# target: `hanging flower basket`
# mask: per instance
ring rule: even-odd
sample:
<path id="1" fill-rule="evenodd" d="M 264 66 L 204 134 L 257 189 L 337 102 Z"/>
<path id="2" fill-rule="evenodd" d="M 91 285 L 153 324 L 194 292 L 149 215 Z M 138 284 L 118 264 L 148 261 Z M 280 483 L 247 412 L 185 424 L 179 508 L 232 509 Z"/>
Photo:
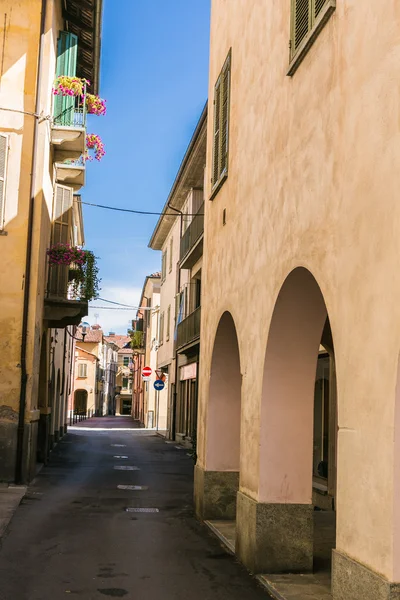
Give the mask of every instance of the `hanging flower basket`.
<path id="1" fill-rule="evenodd" d="M 88 150 L 94 150 L 94 158 L 99 161 L 102 159 L 105 153 L 104 145 L 100 137 L 96 134 L 86 134 L 86 149 L 87 147 L 86 156 L 86 160 L 93 160 L 93 156 L 89 154 Z"/>
<path id="2" fill-rule="evenodd" d="M 91 84 L 88 80 L 76 77 L 66 76 L 59 76 L 56 80 L 53 89 L 53 95 L 70 96 L 83 96 L 85 92 L 85 86 Z"/>
<path id="3" fill-rule="evenodd" d="M 88 114 L 94 114 L 98 116 L 104 116 L 106 113 L 106 101 L 98 96 L 91 94 L 86 94 L 86 107 Z"/>
<path id="4" fill-rule="evenodd" d="M 64 265 L 68 266 L 74 263 L 78 266 L 82 266 L 86 260 L 85 256 L 85 252 L 79 248 L 68 244 L 58 243 L 47 250 L 47 255 L 49 258 L 49 263 L 57 265 Z"/>
<path id="5" fill-rule="evenodd" d="M 50 265 L 61 265 L 69 267 L 68 274 L 69 290 L 75 298 L 80 298 L 89 301 L 97 298 L 100 288 L 100 280 L 98 276 L 99 268 L 98 268 L 95 255 L 90 250 L 83 250 L 75 246 L 59 243 L 48 249 L 47 253 Z"/>

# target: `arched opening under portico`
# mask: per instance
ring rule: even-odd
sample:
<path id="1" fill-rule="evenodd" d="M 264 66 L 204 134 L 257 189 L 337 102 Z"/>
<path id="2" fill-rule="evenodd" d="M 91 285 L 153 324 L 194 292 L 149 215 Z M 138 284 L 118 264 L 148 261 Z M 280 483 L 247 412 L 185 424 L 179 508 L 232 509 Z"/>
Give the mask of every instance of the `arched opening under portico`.
<path id="1" fill-rule="evenodd" d="M 297 268 L 288 275 L 278 295 L 271 320 L 265 357 L 261 403 L 260 436 L 259 487 L 257 508 L 258 520 L 266 523 L 265 527 L 256 529 L 255 539 L 250 542 L 246 539 L 245 526 L 238 523 L 238 547 L 241 558 L 254 572 L 275 573 L 303 573 L 315 570 L 330 571 L 331 553 L 335 545 L 336 429 L 336 382 L 334 348 L 329 318 L 321 289 L 312 274 L 306 268 Z M 251 501 L 245 497 L 240 503 L 244 505 L 238 520 L 247 512 Z"/>
<path id="2" fill-rule="evenodd" d="M 200 472 L 197 466 L 196 483 L 196 505 L 198 514 L 204 519 L 225 520 L 233 520 L 233 530 L 236 511 L 236 498 L 239 487 L 241 397 L 242 380 L 238 339 L 234 321 L 230 312 L 224 312 L 219 322 L 214 342 L 211 364 L 207 413 L 206 420 L 205 457 L 205 469 Z"/>

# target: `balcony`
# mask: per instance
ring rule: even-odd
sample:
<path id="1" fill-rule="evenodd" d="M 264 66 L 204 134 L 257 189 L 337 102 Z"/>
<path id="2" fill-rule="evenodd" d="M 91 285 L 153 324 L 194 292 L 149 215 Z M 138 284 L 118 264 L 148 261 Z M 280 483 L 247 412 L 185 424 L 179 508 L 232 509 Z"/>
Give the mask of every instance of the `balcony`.
<path id="1" fill-rule="evenodd" d="M 178 324 L 177 335 L 177 349 L 178 351 L 183 348 L 194 343 L 199 340 L 200 336 L 201 311 L 201 307 L 197 307 L 188 317 Z"/>
<path id="2" fill-rule="evenodd" d="M 204 214 L 204 202 L 181 238 L 180 247 L 180 267 L 186 269 L 192 268 L 196 262 L 200 259 L 203 253 Z"/>
<path id="3" fill-rule="evenodd" d="M 69 266 L 49 264 L 49 271 L 48 286 L 45 301 L 44 318 L 47 322 L 48 327 L 57 328 L 63 328 L 69 325 L 78 325 L 88 313 L 88 301 L 80 297 L 73 290 L 69 280 Z"/>
<path id="4" fill-rule="evenodd" d="M 86 135 L 86 90 L 85 88 L 83 96 L 54 96 L 53 107 L 53 119 L 51 129 L 51 140 L 54 150 L 54 163 L 62 163 L 67 160 L 75 160 L 80 158 L 85 152 Z"/>
<path id="5" fill-rule="evenodd" d="M 57 162 L 55 165 L 57 183 L 73 188 L 74 192 L 79 191 L 85 184 L 85 160 L 82 155 L 78 160 L 67 160 L 63 162 Z"/>

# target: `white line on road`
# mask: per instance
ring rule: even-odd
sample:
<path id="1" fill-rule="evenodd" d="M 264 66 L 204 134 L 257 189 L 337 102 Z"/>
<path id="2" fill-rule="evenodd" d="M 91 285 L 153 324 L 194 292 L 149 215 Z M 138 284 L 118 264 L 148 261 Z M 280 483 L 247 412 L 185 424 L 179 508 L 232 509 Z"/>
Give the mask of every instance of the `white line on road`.
<path id="1" fill-rule="evenodd" d="M 139 467 L 135 466 L 127 466 L 123 465 L 125 466 L 114 466 L 114 470 L 129 470 L 131 471 L 140 470 Z"/>
<path id="2" fill-rule="evenodd" d="M 148 490 L 148 486 L 132 485 L 118 485 L 117 488 L 122 490 L 126 490 L 139 491 Z"/>

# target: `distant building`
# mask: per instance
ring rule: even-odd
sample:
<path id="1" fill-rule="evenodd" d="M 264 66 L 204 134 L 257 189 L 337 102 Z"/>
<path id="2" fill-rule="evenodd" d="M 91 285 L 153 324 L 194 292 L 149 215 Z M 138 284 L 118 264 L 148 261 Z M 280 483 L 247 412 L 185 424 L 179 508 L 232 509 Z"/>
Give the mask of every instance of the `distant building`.
<path id="1" fill-rule="evenodd" d="M 118 348 L 117 357 L 116 388 L 115 409 L 115 415 L 132 415 L 132 358 L 133 352 L 130 346 L 131 342 L 131 338 L 127 335 L 120 335 L 111 333 L 105 338 L 107 342 L 115 344 Z"/>
<path id="2" fill-rule="evenodd" d="M 158 393 L 161 410 L 167 410 L 166 428 L 169 436 L 195 448 L 196 442 L 199 359 L 200 353 L 201 291 L 204 224 L 204 172 L 206 157 L 207 106 L 202 114 L 184 157 L 174 183 L 149 243 L 150 248 L 162 252 L 161 261 L 162 265 L 161 276 L 157 347 L 157 368 L 166 375 L 166 385 L 163 391 Z M 178 215 L 173 214 L 174 208 Z"/>
<path id="3" fill-rule="evenodd" d="M 135 374 L 135 384 L 136 396 L 139 401 L 138 418 L 145 427 L 153 428 L 165 433 L 167 428 L 167 403 L 160 400 L 160 395 L 164 401 L 167 396 L 161 392 L 155 392 L 154 382 L 157 377 L 157 356 L 159 345 L 160 291 L 161 271 L 147 276 L 145 280 L 139 304 L 140 308 L 135 323 L 140 324 L 142 330 L 133 334 L 133 339 L 137 338 L 134 350 L 136 357 L 137 370 Z M 141 371 L 144 366 L 149 366 L 153 372 L 149 382 L 143 381 Z M 168 385 L 167 378 L 165 374 L 165 384 Z M 139 361 L 138 352 L 142 353 Z"/>

